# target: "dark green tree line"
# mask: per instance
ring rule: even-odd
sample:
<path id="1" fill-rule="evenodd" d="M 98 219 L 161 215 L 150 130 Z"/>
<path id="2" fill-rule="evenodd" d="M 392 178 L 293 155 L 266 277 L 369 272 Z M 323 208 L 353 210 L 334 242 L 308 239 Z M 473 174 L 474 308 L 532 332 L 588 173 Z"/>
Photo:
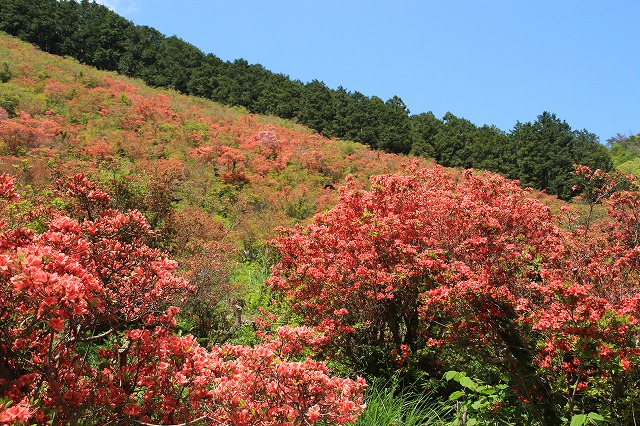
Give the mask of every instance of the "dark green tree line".
<path id="1" fill-rule="evenodd" d="M 594 169 L 613 170 L 613 165 L 609 153 L 603 145 L 599 144 L 597 136 L 584 130 L 574 132 L 568 124 L 549 112 L 545 112 L 539 116 L 535 122 L 517 123 L 510 135 L 513 156 L 512 169 L 507 173 L 510 177 L 520 179 L 523 186 L 545 189 L 551 194 L 557 194 L 560 198 L 567 199 L 571 197 L 574 177 L 572 173 L 572 164 L 584 164 Z"/>

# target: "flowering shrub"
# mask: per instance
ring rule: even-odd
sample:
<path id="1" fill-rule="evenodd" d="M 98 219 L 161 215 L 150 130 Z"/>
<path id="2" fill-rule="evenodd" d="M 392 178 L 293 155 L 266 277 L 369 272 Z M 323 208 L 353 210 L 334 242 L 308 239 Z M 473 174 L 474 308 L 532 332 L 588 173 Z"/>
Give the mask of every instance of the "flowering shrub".
<path id="1" fill-rule="evenodd" d="M 467 173 L 460 182 L 441 168 L 412 170 L 412 174 L 384 175 L 371 178 L 371 191 L 358 190 L 351 181 L 340 190 L 341 198 L 338 205 L 326 214 L 317 216 L 307 228 L 288 231 L 274 242 L 283 255 L 269 284 L 291 298 L 294 307 L 307 321 L 330 335 L 353 336 L 353 340 L 370 344 L 388 345 L 389 349 L 399 350 L 404 343 L 415 353 L 420 332 L 419 315 L 420 295 L 445 283 L 455 283 L 475 273 L 493 277 L 496 282 L 508 282 L 522 272 L 527 257 L 532 259 L 544 249 L 558 246 L 561 242 L 546 208 L 532 200 L 516 184 L 494 175 L 479 177 Z"/>
<path id="2" fill-rule="evenodd" d="M 29 114 L 25 112 L 20 112 L 16 118 L 10 118 L 0 119 L 0 149 L 8 154 L 17 155 L 23 155 L 33 148 L 52 144 L 55 136 L 59 130 L 59 126 L 54 120 L 47 117 L 34 118 Z"/>
<path id="3" fill-rule="evenodd" d="M 201 421 L 208 424 L 252 425 L 312 424 L 322 421 L 341 424 L 354 420 L 362 410 L 363 381 L 330 377 L 326 365 L 312 360 L 305 353 L 324 341 L 323 337 L 308 329 L 281 328 L 257 347 L 229 346 L 205 350 L 190 336 L 177 336 L 173 330 L 178 309 L 170 305 L 192 288 L 188 282 L 173 275 L 177 265 L 160 251 L 148 247 L 145 242 L 151 232 L 145 218 L 137 211 L 121 212 L 108 208 L 109 197 L 79 175 L 59 182 L 65 192 L 76 199 L 76 213 L 85 219 L 78 221 L 53 211 L 46 231 L 40 234 L 21 228 L 11 228 L 6 221 L 0 221 L 0 399 L 10 401 L 0 409 L 0 422 L 4 424 L 30 422 L 64 424 L 97 423 L 138 423 L 171 424 Z M 17 200 L 13 180 L 6 175 L 0 175 L 0 209 Z"/>
<path id="4" fill-rule="evenodd" d="M 326 343 L 326 339 L 311 329 L 302 327 L 297 328 L 281 327 L 273 337 L 253 349 L 242 346 L 226 345 L 212 350 L 212 358 L 217 358 L 212 367 L 215 375 L 220 377 L 216 382 L 215 393 L 222 406 L 218 411 L 220 418 L 231 424 L 245 425 L 284 425 L 313 424 L 319 422 L 335 425 L 353 422 L 364 408 L 362 401 L 365 384 L 363 379 L 352 380 L 329 376 L 326 366 L 307 357 L 297 362 L 291 359 L 308 348 L 315 348 Z"/>
<path id="5" fill-rule="evenodd" d="M 407 173 L 374 177 L 369 191 L 358 190 L 351 182 L 340 190 L 340 203 L 326 214 L 317 215 L 312 225 L 287 231 L 273 242 L 282 256 L 268 285 L 286 295 L 306 323 L 330 335 L 342 352 L 357 360 L 364 358 L 374 346 L 389 358 L 388 365 L 404 365 L 412 355 L 430 347 L 439 349 L 434 353 L 456 353 L 496 367 L 508 378 L 510 385 L 528 405 L 531 415 L 547 424 L 558 424 L 578 409 L 629 417 L 639 396 L 620 389 L 636 388 L 639 380 L 640 294 L 637 283 L 640 276 L 640 250 L 637 244 L 639 187 L 597 199 L 610 205 L 608 232 L 591 234 L 583 227 L 570 232 L 560 229 L 549 209 L 533 198 L 515 182 L 487 173 L 478 176 L 468 169 L 459 179 L 439 168 L 428 170 L 409 167 Z M 615 185 L 601 173 L 578 169 L 591 193 L 604 195 Z"/>

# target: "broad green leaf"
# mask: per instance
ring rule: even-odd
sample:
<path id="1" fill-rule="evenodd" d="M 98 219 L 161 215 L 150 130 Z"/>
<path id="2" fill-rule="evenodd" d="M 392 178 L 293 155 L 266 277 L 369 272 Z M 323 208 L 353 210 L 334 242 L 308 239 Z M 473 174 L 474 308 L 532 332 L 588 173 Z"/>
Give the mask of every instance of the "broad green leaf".
<path id="1" fill-rule="evenodd" d="M 466 376 L 461 376 L 458 380 L 461 386 L 462 386 L 475 391 L 477 389 L 477 385 L 475 381 L 474 381 L 470 378 Z"/>
<path id="2" fill-rule="evenodd" d="M 482 406 L 484 402 L 485 401 L 480 400 L 474 401 L 471 406 L 473 409 L 477 410 L 482 407 Z"/>
<path id="3" fill-rule="evenodd" d="M 570 426 L 582 426 L 586 423 L 587 417 L 587 415 L 583 414 L 577 414 L 579 415 L 574 415 L 571 420 Z"/>
<path id="4" fill-rule="evenodd" d="M 460 397 L 464 395 L 464 392 L 462 391 L 455 391 L 449 396 L 449 400 L 452 401 L 459 399 Z"/>
<path id="5" fill-rule="evenodd" d="M 447 381 L 448 381 L 457 377 L 460 373 L 456 371 L 447 371 L 444 376 Z"/>
<path id="6" fill-rule="evenodd" d="M 590 420 L 599 421 L 606 421 L 606 420 L 603 416 L 599 414 L 594 412 L 590 412 L 587 416 Z"/>
<path id="7" fill-rule="evenodd" d="M 478 392 L 485 395 L 492 395 L 496 393 L 497 391 L 495 387 L 491 386 L 478 386 L 477 391 Z"/>

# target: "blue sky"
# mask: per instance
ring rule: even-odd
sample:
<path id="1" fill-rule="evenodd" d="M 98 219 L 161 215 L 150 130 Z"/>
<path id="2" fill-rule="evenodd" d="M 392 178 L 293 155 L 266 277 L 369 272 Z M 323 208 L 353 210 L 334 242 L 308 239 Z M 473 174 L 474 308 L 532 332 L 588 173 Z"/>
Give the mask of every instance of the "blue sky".
<path id="1" fill-rule="evenodd" d="M 640 0 L 324 0 L 320 1 L 294 0 L 98 0 L 134 23 L 153 27 L 168 36 L 175 35 L 206 52 L 227 60 L 242 58 L 304 82 L 319 79 L 332 88 L 342 87 L 386 100 L 395 95 L 400 96 L 413 114 L 430 111 L 440 118 L 449 111 L 478 125 L 491 124 L 509 132 L 517 122 L 533 121 L 544 111 L 553 112 L 576 130 L 586 129 L 599 136 L 602 143 L 615 134 L 640 133 Z"/>

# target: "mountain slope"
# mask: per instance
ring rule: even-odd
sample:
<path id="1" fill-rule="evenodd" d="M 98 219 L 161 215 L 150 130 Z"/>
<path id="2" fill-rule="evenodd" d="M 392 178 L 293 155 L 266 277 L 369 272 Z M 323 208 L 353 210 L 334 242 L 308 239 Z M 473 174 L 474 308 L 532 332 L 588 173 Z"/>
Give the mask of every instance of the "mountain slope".
<path id="1" fill-rule="evenodd" d="M 139 209 L 145 213 L 153 226 L 166 235 L 163 245 L 171 249 L 186 247 L 192 239 L 218 239 L 222 228 L 249 253 L 255 243 L 271 237 L 275 228 L 303 220 L 330 205 L 336 197 L 335 189 L 347 174 L 354 174 L 364 185 L 370 175 L 396 171 L 409 158 L 369 150 L 364 145 L 325 138 L 300 125 L 274 117 L 260 116 L 168 90 L 151 89 L 140 82 L 108 72 L 98 71 L 73 60 L 44 53 L 8 35 L 0 34 L 0 68 L 4 70 L 0 91 L 0 171 L 18 175 L 20 183 L 41 190 L 60 176 L 83 172 L 112 193 L 117 207 Z"/>
<path id="2" fill-rule="evenodd" d="M 103 6 L 87 0 L 4 0 L 0 8 L 0 29 L 33 43 L 49 53 L 71 56 L 86 64 L 138 78 L 155 87 L 170 87 L 181 92 L 214 100 L 223 104 L 243 107 L 254 113 L 275 115 L 302 123 L 323 135 L 357 141 L 386 152 L 409 153 L 434 158 L 439 164 L 449 167 L 487 169 L 569 200 L 573 195 L 572 164 L 584 164 L 594 169 L 612 170 L 613 166 L 607 149 L 599 144 L 597 136 L 585 130 L 572 130 L 568 124 L 549 112 L 543 112 L 535 122 L 517 122 L 509 133 L 487 124 L 481 127 L 447 112 L 440 120 L 430 113 L 411 115 L 401 98 L 394 96 L 387 100 L 340 88 L 334 90 L 317 80 L 305 83 L 272 72 L 257 64 L 250 64 L 242 59 L 226 62 L 212 54 L 208 54 L 175 36 L 167 37 L 153 28 L 136 25 Z"/>

